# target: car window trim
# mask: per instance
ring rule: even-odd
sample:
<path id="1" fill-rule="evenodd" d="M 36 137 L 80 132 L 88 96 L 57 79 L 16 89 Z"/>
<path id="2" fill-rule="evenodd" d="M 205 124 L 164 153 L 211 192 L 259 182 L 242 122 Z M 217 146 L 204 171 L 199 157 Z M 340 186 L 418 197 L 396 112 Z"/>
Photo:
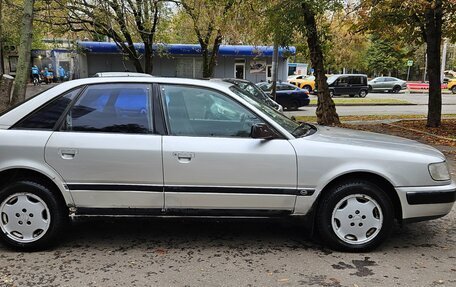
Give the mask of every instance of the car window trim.
<path id="1" fill-rule="evenodd" d="M 244 104 L 240 102 L 233 97 L 229 95 L 225 92 L 211 87 L 202 86 L 189 84 L 183 84 L 165 83 L 157 82 L 158 89 L 160 93 L 160 103 L 162 107 L 163 113 L 163 121 L 165 125 L 166 134 L 163 135 L 171 136 L 175 136 L 182 137 L 184 136 L 175 135 L 171 134 L 169 130 L 169 125 L 166 108 L 163 99 L 161 91 L 162 86 L 179 86 L 211 90 L 220 94 L 228 98 L 241 106 L 253 114 L 265 123 L 279 136 L 277 139 L 283 139 L 287 140 L 288 138 L 281 132 L 271 125 L 269 121 L 265 119 L 257 113 Z M 250 137 L 232 137 L 214 136 L 208 138 L 228 138 L 233 139 L 231 138 L 242 139 L 253 139 Z M 208 137 L 206 136 L 189 136 L 192 137 Z M 235 86 L 234 84 L 231 86 Z"/>
<path id="2" fill-rule="evenodd" d="M 61 131 L 64 119 L 65 119 L 68 113 L 69 112 L 76 102 L 85 91 L 86 90 L 88 85 L 84 85 L 76 96 L 74 98 L 66 108 L 56 123 L 56 124 L 54 127 L 53 131 Z"/>
<path id="3" fill-rule="evenodd" d="M 154 105 L 153 106 L 153 127 L 155 132 L 160 135 L 166 135 L 169 133 L 167 128 L 166 115 L 165 117 L 164 107 L 162 99 L 161 88 L 160 84 L 156 83 L 152 83 L 152 90 L 153 92 L 152 97 Z"/>
<path id="4" fill-rule="evenodd" d="M 154 106 L 154 102 L 152 98 L 153 96 L 153 83 L 149 82 L 125 82 L 121 82 L 109 83 L 110 82 L 93 83 L 85 85 L 83 91 L 85 92 L 89 87 L 98 85 L 115 84 L 136 84 L 142 85 L 149 86 L 148 102 L 151 106 L 148 111 L 150 120 L 153 120 L 153 123 L 155 123 L 155 119 L 153 117 L 153 112 Z M 129 133 L 117 132 L 85 131 L 75 131 L 81 133 L 90 133 L 95 134 L 93 133 L 112 134 L 126 134 L 149 135 L 156 135 L 155 129 L 155 125 L 150 125 L 150 121 L 149 123 L 150 127 L 148 133 Z M 63 121 L 74 106 L 77 101 L 83 94 L 81 89 L 81 92 L 77 96 L 74 101 L 72 101 L 68 108 L 65 112 L 60 120 L 62 120 L 59 125 L 55 131 L 66 132 L 72 132 L 74 131 L 63 130 Z"/>

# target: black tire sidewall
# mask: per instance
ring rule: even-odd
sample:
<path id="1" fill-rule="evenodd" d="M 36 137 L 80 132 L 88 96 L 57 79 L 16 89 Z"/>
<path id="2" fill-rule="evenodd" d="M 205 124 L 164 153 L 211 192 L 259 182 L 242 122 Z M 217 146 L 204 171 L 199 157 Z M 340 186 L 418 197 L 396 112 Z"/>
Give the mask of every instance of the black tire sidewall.
<path id="1" fill-rule="evenodd" d="M 328 245 L 337 250 L 353 252 L 368 251 L 380 245 L 391 233 L 394 222 L 394 213 L 393 206 L 389 197 L 376 185 L 366 181 L 351 181 L 336 185 L 325 192 L 321 199 L 317 213 L 317 226 L 321 237 Z M 332 213 L 337 203 L 344 198 L 353 194 L 364 194 L 372 198 L 379 204 L 383 217 L 383 223 L 380 231 L 374 239 L 366 243 L 357 245 L 349 244 L 343 241 L 337 236 L 333 230 L 331 221 Z"/>
<path id="2" fill-rule="evenodd" d="M 44 235 L 36 241 L 28 243 L 23 243 L 15 241 L 2 232 L 0 232 L 0 239 L 9 247 L 23 251 L 32 251 L 44 249 L 52 245 L 63 228 L 68 217 L 69 216 L 65 216 L 65 210 L 61 203 L 56 198 L 49 188 L 39 183 L 32 181 L 19 181 L 8 185 L 0 190 L 0 205 L 8 197 L 16 193 L 21 193 L 25 192 L 30 193 L 38 197 L 45 202 L 49 210 L 50 215 L 50 226 Z"/>
<path id="3" fill-rule="evenodd" d="M 452 93 L 455 94 L 456 94 L 456 86 L 452 87 Z"/>

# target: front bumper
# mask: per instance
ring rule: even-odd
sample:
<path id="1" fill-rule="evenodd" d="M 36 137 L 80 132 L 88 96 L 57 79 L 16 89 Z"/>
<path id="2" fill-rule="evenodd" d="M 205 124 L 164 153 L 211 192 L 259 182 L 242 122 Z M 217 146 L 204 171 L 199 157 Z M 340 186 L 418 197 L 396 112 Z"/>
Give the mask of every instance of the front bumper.
<path id="1" fill-rule="evenodd" d="M 443 186 L 408 187 L 400 187 L 396 189 L 401 202 L 402 210 L 402 219 L 409 221 L 419 221 L 420 218 L 426 219 L 437 218 L 448 214 L 451 210 L 456 199 L 456 183 L 451 181 L 451 184 Z"/>

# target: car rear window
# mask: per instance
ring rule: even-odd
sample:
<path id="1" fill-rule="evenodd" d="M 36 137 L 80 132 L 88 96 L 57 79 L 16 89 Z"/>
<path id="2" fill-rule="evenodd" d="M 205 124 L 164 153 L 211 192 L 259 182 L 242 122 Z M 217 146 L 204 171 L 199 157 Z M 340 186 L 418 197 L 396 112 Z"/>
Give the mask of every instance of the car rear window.
<path id="1" fill-rule="evenodd" d="M 52 100 L 39 108 L 24 118 L 15 125 L 14 124 L 13 129 L 22 129 L 45 130 L 53 130 L 58 121 L 68 106 L 72 101 L 78 94 L 82 88 L 77 88 L 66 93 Z"/>

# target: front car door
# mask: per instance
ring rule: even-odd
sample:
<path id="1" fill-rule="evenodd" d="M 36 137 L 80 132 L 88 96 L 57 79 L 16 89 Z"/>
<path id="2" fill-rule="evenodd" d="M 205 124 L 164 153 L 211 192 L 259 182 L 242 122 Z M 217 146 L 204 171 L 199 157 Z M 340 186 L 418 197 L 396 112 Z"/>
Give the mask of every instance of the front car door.
<path id="1" fill-rule="evenodd" d="M 88 85 L 69 110 L 59 130 L 54 132 L 47 143 L 45 151 L 45 159 L 64 179 L 78 208 L 129 208 L 143 208 L 161 210 L 164 204 L 163 193 L 163 179 L 161 145 L 161 136 L 153 133 L 151 85 L 131 83 Z"/>
<path id="2" fill-rule="evenodd" d="M 349 78 L 348 76 L 340 76 L 337 80 L 335 84 L 334 90 L 336 95 L 346 95 L 350 93 Z"/>
<path id="3" fill-rule="evenodd" d="M 181 85 L 161 85 L 161 94 L 169 134 L 163 137 L 163 156 L 165 195 L 165 206 L 167 210 L 186 211 L 192 210 L 205 212 L 230 213 L 242 214 L 246 212 L 293 212 L 296 195 L 297 172 L 295 151 L 287 139 L 262 140 L 250 138 L 252 124 L 263 122 L 258 116 L 226 94 L 215 90 Z"/>

